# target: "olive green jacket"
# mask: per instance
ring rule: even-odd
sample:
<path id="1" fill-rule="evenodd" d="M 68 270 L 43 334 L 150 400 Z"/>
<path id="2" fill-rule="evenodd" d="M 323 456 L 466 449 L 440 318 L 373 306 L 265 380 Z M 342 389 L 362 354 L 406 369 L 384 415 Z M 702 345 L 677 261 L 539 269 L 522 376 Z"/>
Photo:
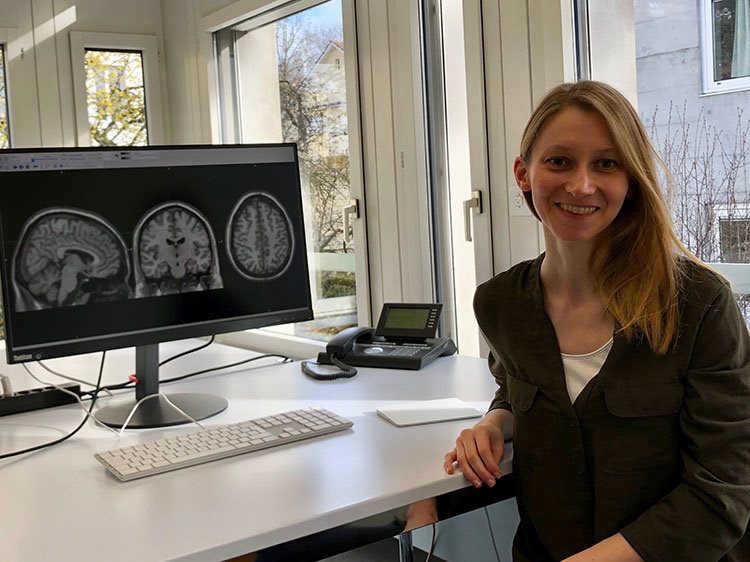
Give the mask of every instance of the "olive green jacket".
<path id="1" fill-rule="evenodd" d="M 503 408 L 514 412 L 513 461 L 521 523 L 514 542 L 514 561 L 561 560 L 620 531 L 646 562 L 681 562 L 750 561 L 750 540 L 746 534 L 750 512 L 750 338 L 728 284 L 711 271 L 686 261 L 686 280 L 682 291 L 681 328 L 672 352 L 657 356 L 641 341 L 629 341 L 618 331 L 605 365 L 571 405 L 554 328 L 545 310 L 539 273 L 543 257 L 522 263 L 484 283 L 476 291 L 474 305 L 477 321 L 491 349 L 490 367 L 499 387 L 490 409 Z"/>

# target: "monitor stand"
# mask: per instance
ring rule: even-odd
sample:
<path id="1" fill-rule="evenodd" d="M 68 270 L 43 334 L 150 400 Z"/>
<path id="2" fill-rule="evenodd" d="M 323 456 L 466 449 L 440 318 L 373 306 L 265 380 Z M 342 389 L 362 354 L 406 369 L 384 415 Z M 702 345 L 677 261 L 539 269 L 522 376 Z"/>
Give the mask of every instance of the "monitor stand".
<path id="1" fill-rule="evenodd" d="M 192 422 L 172 406 L 159 393 L 159 357 L 158 344 L 136 347 L 136 357 L 135 372 L 138 378 L 135 389 L 136 399 L 103 407 L 94 412 L 96 419 L 107 426 L 121 428 L 137 402 L 148 395 L 160 395 L 141 403 L 128 423 L 127 428 L 143 429 L 178 425 Z M 166 395 L 172 403 L 196 420 L 201 420 L 220 413 L 229 406 L 224 398 L 207 394 L 185 393 Z"/>

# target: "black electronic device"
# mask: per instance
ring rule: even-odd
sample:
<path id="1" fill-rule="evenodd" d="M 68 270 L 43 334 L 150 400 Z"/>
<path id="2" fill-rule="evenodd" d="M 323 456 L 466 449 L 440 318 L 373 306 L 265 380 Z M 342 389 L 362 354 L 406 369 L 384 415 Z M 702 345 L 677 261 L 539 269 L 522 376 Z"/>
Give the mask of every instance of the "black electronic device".
<path id="1" fill-rule="evenodd" d="M 438 323 L 442 305 L 430 303 L 385 303 L 381 313 L 377 328 L 355 327 L 345 329 L 330 340 L 325 352 L 319 354 L 317 363 L 328 364 L 339 362 L 346 365 L 414 370 L 420 369 L 440 356 L 453 355 L 457 350 L 451 338 L 436 338 Z"/>
<path id="2" fill-rule="evenodd" d="M 15 363 L 124 347 L 136 346 L 136 399 L 158 393 L 159 342 L 313 319 L 296 144 L 283 144 L 158 146 L 133 148 L 17 149 L 0 152 L 0 265 L 8 363 Z M 189 422 L 159 397 L 143 402 L 127 427 L 155 427 Z M 169 400 L 198 420 L 226 409 L 226 399 L 202 394 L 174 394 Z M 111 426 L 121 426 L 135 401 L 98 409 L 97 418 Z"/>

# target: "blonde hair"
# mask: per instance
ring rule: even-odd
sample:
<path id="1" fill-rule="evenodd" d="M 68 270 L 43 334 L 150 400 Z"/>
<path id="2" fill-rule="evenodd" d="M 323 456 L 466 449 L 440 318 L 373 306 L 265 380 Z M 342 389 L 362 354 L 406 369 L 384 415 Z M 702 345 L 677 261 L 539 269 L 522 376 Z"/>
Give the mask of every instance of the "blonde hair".
<path id="1" fill-rule="evenodd" d="M 667 167 L 655 151 L 636 111 L 622 94 L 610 86 L 594 81 L 561 84 L 548 92 L 536 107 L 524 131 L 521 143 L 521 156 L 528 159 L 542 131 L 550 119 L 566 108 L 572 107 L 594 112 L 604 119 L 630 181 L 630 193 L 618 215 L 598 238 L 589 263 L 595 286 L 605 300 L 607 309 L 628 339 L 643 338 L 654 353 L 665 354 L 677 337 L 680 319 L 679 300 L 682 273 L 679 254 L 697 262 L 675 234 L 658 179 L 657 165 L 668 175 Z M 524 192 L 527 203 L 537 217 L 529 192 Z"/>

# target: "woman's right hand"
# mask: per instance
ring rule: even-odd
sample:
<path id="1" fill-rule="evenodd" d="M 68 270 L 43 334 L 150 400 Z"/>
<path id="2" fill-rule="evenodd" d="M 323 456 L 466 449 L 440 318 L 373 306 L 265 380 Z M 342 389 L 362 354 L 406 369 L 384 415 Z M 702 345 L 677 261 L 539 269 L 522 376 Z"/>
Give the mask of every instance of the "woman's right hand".
<path id="1" fill-rule="evenodd" d="M 498 426 L 490 422 L 481 421 L 471 428 L 463 430 L 456 440 L 456 447 L 444 456 L 444 469 L 449 474 L 454 474 L 454 463 L 468 481 L 478 488 L 485 482 L 490 488 L 495 485 L 496 479 L 502 476 L 499 464 L 504 455 L 504 434 Z"/>

